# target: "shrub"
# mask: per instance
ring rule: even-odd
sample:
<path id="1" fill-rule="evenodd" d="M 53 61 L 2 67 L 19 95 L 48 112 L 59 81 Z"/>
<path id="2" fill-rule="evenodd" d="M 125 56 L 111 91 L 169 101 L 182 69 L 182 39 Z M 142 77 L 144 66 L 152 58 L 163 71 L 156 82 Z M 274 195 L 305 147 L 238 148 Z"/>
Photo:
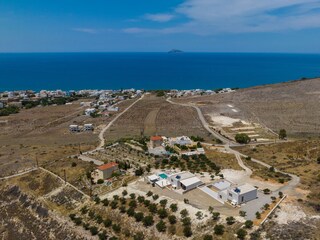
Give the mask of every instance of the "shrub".
<path id="1" fill-rule="evenodd" d="M 240 239 L 244 239 L 247 234 L 247 231 L 242 228 L 240 228 L 236 233 L 238 238 Z"/>
<path id="2" fill-rule="evenodd" d="M 212 235 L 208 235 L 208 234 L 204 236 L 203 239 L 204 240 L 213 240 L 213 239 Z"/>
<path id="3" fill-rule="evenodd" d="M 153 217 L 150 215 L 148 216 L 147 216 L 143 218 L 143 223 L 145 227 L 152 226 L 154 223 Z"/>
<path id="4" fill-rule="evenodd" d="M 134 217 L 138 223 L 139 222 L 142 221 L 144 217 L 144 214 L 142 212 L 138 212 L 134 214 Z"/>
<path id="5" fill-rule="evenodd" d="M 125 196 L 129 193 L 125 190 L 123 190 L 122 195 Z"/>
<path id="6" fill-rule="evenodd" d="M 139 203 L 143 203 L 145 199 L 143 196 L 138 196 L 138 198 L 137 199 Z"/>
<path id="7" fill-rule="evenodd" d="M 196 214 L 197 219 L 200 220 L 203 218 L 203 213 L 200 211 L 199 210 Z"/>
<path id="8" fill-rule="evenodd" d="M 261 219 L 261 214 L 259 212 L 255 212 L 257 213 L 255 214 L 257 219 Z"/>
<path id="9" fill-rule="evenodd" d="M 156 213 L 157 211 L 157 205 L 153 203 L 154 204 L 150 204 L 148 208 L 151 213 Z"/>
<path id="10" fill-rule="evenodd" d="M 93 226 L 89 228 L 90 231 L 93 236 L 98 234 L 98 230 L 97 227 Z"/>
<path id="11" fill-rule="evenodd" d="M 148 191 L 146 195 L 149 197 L 153 195 L 154 194 L 150 191 Z"/>
<path id="12" fill-rule="evenodd" d="M 158 210 L 158 214 L 161 219 L 163 219 L 167 217 L 168 215 L 167 211 L 165 210 L 167 209 L 161 208 Z"/>
<path id="13" fill-rule="evenodd" d="M 100 202 L 100 198 L 99 197 L 95 197 L 94 200 L 96 204 L 99 204 Z"/>
<path id="14" fill-rule="evenodd" d="M 237 135 L 236 133 L 235 139 L 238 143 L 242 144 L 246 144 L 250 142 L 251 140 L 249 136 L 247 134 L 243 133 L 238 133 Z"/>
<path id="15" fill-rule="evenodd" d="M 135 199 L 136 197 L 137 196 L 133 193 L 131 193 L 130 196 L 131 199 Z"/>
<path id="16" fill-rule="evenodd" d="M 106 227 L 110 227 L 112 225 L 112 221 L 113 220 L 107 219 L 103 221 L 104 226 Z"/>
<path id="17" fill-rule="evenodd" d="M 159 202 L 162 207 L 165 207 L 167 203 L 167 199 L 164 199 Z"/>
<path id="18" fill-rule="evenodd" d="M 170 208 L 172 212 L 176 212 L 178 209 L 177 204 L 172 204 L 171 203 Z"/>
<path id="19" fill-rule="evenodd" d="M 189 237 L 193 235 L 191 234 L 193 234 L 190 226 L 185 226 L 183 230 L 183 231 L 185 237 Z"/>
<path id="20" fill-rule="evenodd" d="M 251 220 L 247 220 L 245 223 L 245 227 L 248 228 L 252 228 L 253 226 L 253 222 Z"/>
<path id="21" fill-rule="evenodd" d="M 173 225 L 174 224 L 177 222 L 177 219 L 175 215 L 172 215 L 168 216 L 169 223 Z"/>
<path id="22" fill-rule="evenodd" d="M 102 199 L 102 202 L 104 206 L 108 206 L 109 204 L 109 200 L 108 199 L 104 199 L 103 201 Z"/>
<path id="23" fill-rule="evenodd" d="M 279 134 L 279 139 L 285 139 L 287 137 L 287 133 L 285 129 L 280 129 Z"/>
<path id="24" fill-rule="evenodd" d="M 281 198 L 283 197 L 283 192 L 280 191 L 278 194 L 280 199 Z"/>
<path id="25" fill-rule="evenodd" d="M 133 208 L 134 208 L 138 205 L 137 204 L 136 200 L 132 200 L 129 202 L 129 206 Z"/>
<path id="26" fill-rule="evenodd" d="M 240 209 L 239 214 L 241 217 L 245 217 L 246 216 L 246 212 L 241 210 Z"/>
<path id="27" fill-rule="evenodd" d="M 72 162 L 71 166 L 74 167 L 78 166 L 77 165 L 77 163 L 76 162 Z"/>
<path id="28" fill-rule="evenodd" d="M 112 201 L 110 204 L 110 205 L 112 209 L 116 209 L 118 205 L 118 202 L 116 201 Z"/>
<path id="29" fill-rule="evenodd" d="M 189 212 L 185 209 L 184 209 L 180 211 L 180 214 L 182 218 L 184 218 L 188 216 L 189 214 Z"/>
<path id="30" fill-rule="evenodd" d="M 226 220 L 228 225 L 231 225 L 235 223 L 235 218 L 231 216 L 229 217 L 227 217 Z"/>
<path id="31" fill-rule="evenodd" d="M 157 200 L 159 197 L 160 196 L 156 194 L 155 195 L 154 194 L 152 198 L 154 199 L 152 200 Z"/>
<path id="32" fill-rule="evenodd" d="M 213 212 L 212 215 L 213 220 L 215 220 L 215 221 L 219 220 L 220 216 L 220 213 L 218 212 Z"/>
<path id="33" fill-rule="evenodd" d="M 144 236 L 143 232 L 137 232 L 133 237 L 134 240 L 144 240 L 145 237 Z"/>
<path id="34" fill-rule="evenodd" d="M 165 232 L 166 230 L 166 225 L 164 221 L 162 220 L 160 220 L 160 222 L 156 224 L 156 227 L 159 232 Z"/>
<path id="35" fill-rule="evenodd" d="M 121 226 L 118 224 L 114 224 L 113 223 L 112 228 L 116 233 L 119 233 L 121 230 Z"/>
<path id="36" fill-rule="evenodd" d="M 190 226 L 191 224 L 191 219 L 189 217 L 185 217 L 187 218 L 183 218 L 182 221 L 181 219 L 183 226 Z"/>
<path id="37" fill-rule="evenodd" d="M 267 188 L 265 189 L 263 189 L 264 194 L 270 194 L 271 192 L 271 190 Z"/>
<path id="38" fill-rule="evenodd" d="M 133 216 L 135 215 L 135 209 L 131 207 L 127 210 L 127 215 L 132 217 Z"/>
<path id="39" fill-rule="evenodd" d="M 214 229 L 214 233 L 217 235 L 223 235 L 224 233 L 224 226 L 222 225 L 215 225 Z"/>

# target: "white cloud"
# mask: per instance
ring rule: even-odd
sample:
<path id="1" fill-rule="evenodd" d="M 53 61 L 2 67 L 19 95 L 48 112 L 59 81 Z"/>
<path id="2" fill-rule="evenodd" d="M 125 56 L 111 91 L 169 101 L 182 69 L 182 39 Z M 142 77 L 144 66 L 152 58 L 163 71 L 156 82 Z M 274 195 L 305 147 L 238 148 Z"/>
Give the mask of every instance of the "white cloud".
<path id="1" fill-rule="evenodd" d="M 93 34 L 98 34 L 107 32 L 111 32 L 115 30 L 111 28 L 98 28 L 100 29 L 96 28 L 74 28 L 71 30 L 84 33 Z"/>
<path id="2" fill-rule="evenodd" d="M 73 28 L 72 30 L 74 31 L 81 32 L 85 33 L 94 34 L 98 33 L 98 30 L 93 28 Z"/>
<path id="3" fill-rule="evenodd" d="M 171 21 L 174 17 L 174 15 L 172 14 L 165 14 L 161 13 L 159 14 L 146 14 L 144 17 L 149 20 L 157 22 L 166 22 Z"/>
<path id="4" fill-rule="evenodd" d="M 173 13 L 168 15 L 167 21 L 172 16 L 176 14 L 183 15 L 186 19 L 185 23 L 179 24 L 172 28 L 158 29 L 149 29 L 139 30 L 141 32 L 176 33 L 184 32 L 205 35 L 210 35 L 220 33 L 235 33 L 258 32 L 270 32 L 294 30 L 298 30 L 310 28 L 320 28 L 320 0 L 185 0 L 185 2 L 176 7 Z M 161 14 L 154 14 L 148 17 L 150 18 L 161 20 Z M 163 15 L 163 22 L 165 22 L 166 17 Z"/>

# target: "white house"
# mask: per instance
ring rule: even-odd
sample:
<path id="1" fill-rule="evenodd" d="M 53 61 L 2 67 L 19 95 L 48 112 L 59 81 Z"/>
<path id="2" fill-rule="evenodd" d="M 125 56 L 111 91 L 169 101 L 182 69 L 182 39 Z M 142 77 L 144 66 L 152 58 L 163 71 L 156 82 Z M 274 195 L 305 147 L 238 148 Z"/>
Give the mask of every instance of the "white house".
<path id="1" fill-rule="evenodd" d="M 69 127 L 69 131 L 72 132 L 80 132 L 80 127 L 77 125 L 70 125 Z"/>
<path id="2" fill-rule="evenodd" d="M 176 144 L 183 145 L 192 145 L 193 143 L 193 142 L 189 137 L 185 136 L 182 136 L 174 138 L 169 138 L 169 144 L 172 146 Z"/>
<path id="3" fill-rule="evenodd" d="M 92 114 L 96 112 L 96 109 L 94 108 L 89 108 L 85 110 L 85 114 L 86 116 L 90 116 Z"/>
<path id="4" fill-rule="evenodd" d="M 107 107 L 107 111 L 112 112 L 118 112 L 119 111 L 119 107 L 112 106 L 108 106 L 110 107 Z"/>
<path id="5" fill-rule="evenodd" d="M 83 129 L 83 131 L 93 131 L 94 129 L 93 124 L 84 124 Z"/>
<path id="6" fill-rule="evenodd" d="M 229 201 L 234 205 L 239 205 L 246 202 L 253 200 L 257 198 L 257 188 L 256 188 L 251 185 L 247 184 L 245 184 L 238 186 L 233 185 L 229 182 L 225 180 L 221 180 L 221 181 L 205 186 L 198 188 L 213 198 L 222 203 Z"/>
<path id="7" fill-rule="evenodd" d="M 257 198 L 257 188 L 254 187 L 254 186 L 247 184 L 243 184 L 243 185 L 236 187 L 230 188 L 228 191 L 228 200 L 230 200 L 232 204 L 238 205 L 252 200 Z"/>

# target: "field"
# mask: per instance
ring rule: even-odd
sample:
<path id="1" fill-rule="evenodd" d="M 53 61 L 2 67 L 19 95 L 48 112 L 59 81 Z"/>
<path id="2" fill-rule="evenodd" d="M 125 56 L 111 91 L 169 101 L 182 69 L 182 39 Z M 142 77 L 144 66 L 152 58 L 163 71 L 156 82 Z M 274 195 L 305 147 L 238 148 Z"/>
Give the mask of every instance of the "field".
<path id="1" fill-rule="evenodd" d="M 83 152 L 95 148 L 98 144 L 98 134 L 101 128 L 111 121 L 117 113 L 110 117 L 103 116 L 96 118 L 87 117 L 83 115 L 84 108 L 80 106 L 80 100 L 69 105 L 38 107 L 31 109 L 23 109 L 17 114 L 11 115 L 7 117 L 0 117 L 1 124 L 0 147 L 0 177 L 18 172 L 36 165 L 37 158 L 40 166 L 45 166 L 53 161 L 72 155 L 79 154 L 79 150 Z M 96 131 L 92 132 L 70 133 L 68 129 L 70 124 L 75 124 L 82 125 L 86 123 L 93 123 Z M 121 112 L 134 101 L 132 100 L 127 100 L 118 104 Z"/>
<path id="2" fill-rule="evenodd" d="M 174 101 L 185 103 L 196 103 L 201 109 L 206 116 L 209 122 L 212 115 L 225 116 L 246 121 L 246 122 L 259 124 L 267 129 L 270 129 L 276 132 L 283 128 L 287 130 L 290 137 L 317 136 L 320 132 L 320 125 L 318 120 L 320 116 L 319 106 L 320 79 L 307 80 L 276 84 L 237 90 L 236 92 L 223 94 L 218 94 L 210 96 L 204 96 L 186 97 L 174 99 Z"/>
<path id="3" fill-rule="evenodd" d="M 149 94 L 147 95 L 122 116 L 118 120 L 106 133 L 105 137 L 108 142 L 112 142 L 118 140 L 119 138 L 140 137 L 142 134 L 146 136 L 157 135 L 155 134 L 168 136 L 191 135 L 206 137 L 208 132 L 203 128 L 195 110 L 188 107 L 181 107 L 170 104 L 164 98 Z"/>

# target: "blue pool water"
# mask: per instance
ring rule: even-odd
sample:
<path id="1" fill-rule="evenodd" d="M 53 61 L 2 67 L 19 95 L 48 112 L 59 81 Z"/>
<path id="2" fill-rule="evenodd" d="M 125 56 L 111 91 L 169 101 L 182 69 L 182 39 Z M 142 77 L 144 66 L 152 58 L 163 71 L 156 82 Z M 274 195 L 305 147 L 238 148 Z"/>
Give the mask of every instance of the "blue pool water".
<path id="1" fill-rule="evenodd" d="M 163 179 L 167 179 L 168 176 L 166 174 L 162 173 L 158 175 Z"/>

